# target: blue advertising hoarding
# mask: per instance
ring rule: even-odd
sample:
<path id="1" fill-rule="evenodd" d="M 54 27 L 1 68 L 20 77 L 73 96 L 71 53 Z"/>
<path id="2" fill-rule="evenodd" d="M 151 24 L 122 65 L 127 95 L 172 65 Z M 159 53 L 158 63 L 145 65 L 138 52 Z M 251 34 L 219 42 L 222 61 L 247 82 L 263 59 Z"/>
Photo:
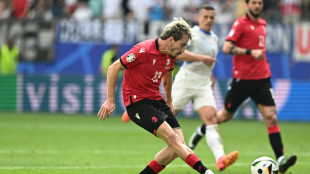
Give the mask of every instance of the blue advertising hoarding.
<path id="1" fill-rule="evenodd" d="M 98 76 L 87 75 L 83 76 L 74 76 L 46 75 L 36 76 L 18 75 L 18 98 L 20 99 L 17 107 L 19 111 L 44 112 L 54 112 L 71 114 L 82 113 L 96 115 L 102 104 L 106 98 L 106 80 Z M 278 120 L 305 120 L 310 121 L 309 111 L 310 111 L 309 103 L 310 99 L 310 83 L 307 81 L 296 80 L 296 81 L 280 79 L 272 81 L 275 100 L 277 104 L 278 114 Z M 261 116 L 253 103 L 248 100 L 243 103 L 243 104 L 237 112 L 235 117 L 249 119 L 261 119 Z M 214 92 L 218 108 L 223 108 L 224 99 L 230 80 L 222 80 L 216 82 Z M 116 88 L 116 109 L 113 114 L 122 114 L 125 109 L 123 104 L 121 86 L 122 80 L 119 78 Z M 193 109 L 193 108 L 190 102 L 184 111 L 180 115 L 187 117 L 197 116 Z"/>

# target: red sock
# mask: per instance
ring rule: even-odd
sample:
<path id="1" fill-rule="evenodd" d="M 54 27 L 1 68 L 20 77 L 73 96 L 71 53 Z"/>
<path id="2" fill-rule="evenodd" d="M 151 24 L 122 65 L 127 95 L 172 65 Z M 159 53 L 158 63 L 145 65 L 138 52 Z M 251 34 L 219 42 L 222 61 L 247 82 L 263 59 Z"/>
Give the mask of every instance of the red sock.
<path id="1" fill-rule="evenodd" d="M 200 161 L 198 157 L 194 154 L 190 154 L 186 157 L 186 161 L 185 162 L 190 166 L 193 168 L 194 165 L 199 161 Z"/>
<path id="2" fill-rule="evenodd" d="M 202 174 L 203 172 L 204 174 L 207 169 L 202 163 L 198 157 L 194 154 L 191 154 L 187 156 L 185 162 L 190 166 L 197 171 Z"/>
<path id="3" fill-rule="evenodd" d="M 269 127 L 268 128 L 268 134 L 279 133 L 280 131 L 279 126 L 277 125 Z"/>
<path id="4" fill-rule="evenodd" d="M 160 165 L 157 161 L 156 162 L 154 158 L 149 164 L 148 164 L 151 169 L 155 172 L 158 173 L 164 169 L 164 166 Z"/>

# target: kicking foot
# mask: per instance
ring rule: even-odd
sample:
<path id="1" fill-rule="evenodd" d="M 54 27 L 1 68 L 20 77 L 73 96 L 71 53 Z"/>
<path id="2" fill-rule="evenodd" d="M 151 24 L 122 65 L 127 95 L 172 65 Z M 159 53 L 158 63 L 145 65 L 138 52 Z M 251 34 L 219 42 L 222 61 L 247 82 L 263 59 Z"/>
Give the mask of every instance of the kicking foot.
<path id="1" fill-rule="evenodd" d="M 289 167 L 293 166 L 295 163 L 297 159 L 297 156 L 295 155 L 293 155 L 287 158 L 288 159 L 282 158 L 284 159 L 280 160 L 279 165 L 279 172 L 281 173 L 285 173 Z"/>
<path id="2" fill-rule="evenodd" d="M 228 166 L 233 164 L 238 158 L 238 151 L 234 151 L 230 153 L 219 158 L 216 164 L 216 167 L 218 171 L 221 171 L 228 167 Z"/>

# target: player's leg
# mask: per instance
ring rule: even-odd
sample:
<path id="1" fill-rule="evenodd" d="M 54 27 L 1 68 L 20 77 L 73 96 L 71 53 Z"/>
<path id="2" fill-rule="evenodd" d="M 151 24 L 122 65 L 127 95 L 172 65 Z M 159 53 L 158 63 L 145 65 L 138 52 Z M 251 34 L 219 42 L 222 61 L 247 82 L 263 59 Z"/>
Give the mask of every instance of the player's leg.
<path id="1" fill-rule="evenodd" d="M 159 162 L 161 164 L 166 166 L 176 158 L 178 157 L 176 153 L 174 153 L 173 149 L 170 148 L 170 147 L 166 147 L 158 153 L 157 154 L 155 157 L 155 160 Z M 185 144 L 184 139 L 184 137 L 182 131 L 180 127 L 176 128 L 173 128 L 174 132 L 181 138 L 183 144 Z M 190 153 L 194 153 L 193 151 L 189 149 Z"/>
<path id="2" fill-rule="evenodd" d="M 206 141 L 208 145 L 213 153 L 216 161 L 216 166 L 217 170 L 221 171 L 223 170 L 230 165 L 231 165 L 237 160 L 238 156 L 238 152 L 234 151 L 226 155 L 225 156 L 223 142 L 219 132 L 216 115 L 215 103 L 215 99 L 213 100 L 213 97 L 207 97 L 207 95 L 203 95 L 207 100 L 208 101 L 204 102 L 202 98 L 200 101 L 198 97 L 195 101 L 195 107 L 199 108 L 197 112 L 206 126 L 205 128 L 206 130 Z M 203 106 L 201 107 L 196 105 L 196 102 L 200 103 L 204 103 L 211 106 Z M 214 103 L 210 102 L 210 101 L 214 101 Z"/>
<path id="3" fill-rule="evenodd" d="M 264 119 L 264 121 L 268 129 L 268 134 L 270 143 L 275 154 L 279 165 L 279 170 L 282 174 L 283 173 L 290 167 L 296 163 L 297 157 L 296 155 L 293 155 L 287 158 L 285 158 L 284 153 L 284 149 L 282 141 L 279 127 L 277 123 L 277 119 L 276 108 L 275 106 L 264 106 L 260 104 L 257 105 Z"/>
<path id="4" fill-rule="evenodd" d="M 213 173 L 213 172 L 204 166 L 199 158 L 193 153 L 191 149 L 190 149 L 184 144 L 179 136 L 170 126 L 167 122 L 164 122 L 158 129 L 156 135 L 167 143 L 169 149 L 170 148 L 171 148 L 173 152 L 195 170 L 202 174 L 209 173 Z M 206 171 L 209 170 L 208 172 Z"/>
<path id="5" fill-rule="evenodd" d="M 218 111 L 216 115 L 218 124 L 225 122 L 233 118 L 233 116 L 235 112 L 239 106 L 248 96 L 248 94 L 244 92 L 248 89 L 244 84 L 244 82 L 236 79 L 234 79 L 231 83 L 229 89 L 229 90 L 226 95 L 225 101 L 225 105 L 222 110 Z M 206 130 L 204 127 L 205 124 L 196 129 L 194 133 L 192 135 L 190 139 L 188 144 L 191 149 L 195 148 L 195 147 L 203 136 L 205 134 Z M 197 103 L 196 101 L 195 104 Z"/>
<path id="6" fill-rule="evenodd" d="M 202 126 L 197 127 L 191 136 L 188 142 L 188 147 L 192 149 L 193 150 L 197 145 L 201 139 L 202 139 L 206 132 L 206 125 L 204 124 L 200 125 Z"/>
<path id="7" fill-rule="evenodd" d="M 213 174 L 213 172 L 205 167 L 196 155 L 184 144 L 179 136 L 173 129 L 180 126 L 174 115 L 172 113 L 168 105 L 163 101 L 157 101 L 144 99 L 136 103 L 132 104 L 127 107 L 127 111 L 132 121 L 148 131 L 153 134 L 162 139 L 167 143 L 168 147 L 167 152 L 162 158 L 171 158 L 167 160 L 153 159 L 141 173 L 144 174 L 154 173 L 158 173 L 163 170 L 165 165 L 175 158 L 175 154 L 182 159 L 193 168 L 201 173 L 207 173 Z M 164 161 L 166 163 L 160 163 Z"/>
<path id="8" fill-rule="evenodd" d="M 251 84 L 252 86 L 251 82 L 244 80 L 237 79 L 233 79 L 233 80 L 230 85 L 229 89 L 227 92 L 225 99 L 224 107 L 219 111 L 217 113 L 217 119 L 219 124 L 225 122 L 226 122 L 232 119 L 234 114 L 238 108 L 249 96 L 252 89 Z"/>
<path id="9" fill-rule="evenodd" d="M 281 137 L 280 131 L 277 120 L 277 113 L 274 98 L 273 99 L 272 86 L 270 80 L 271 79 L 266 79 L 258 81 L 259 88 L 258 89 L 251 97 L 255 102 L 256 103 L 259 110 L 263 117 L 268 130 L 268 134 L 271 145 L 276 157 L 279 164 L 279 171 L 283 173 L 291 166 L 294 165 L 297 159 L 296 155 L 293 155 L 288 158 L 284 158 L 284 149 Z"/>

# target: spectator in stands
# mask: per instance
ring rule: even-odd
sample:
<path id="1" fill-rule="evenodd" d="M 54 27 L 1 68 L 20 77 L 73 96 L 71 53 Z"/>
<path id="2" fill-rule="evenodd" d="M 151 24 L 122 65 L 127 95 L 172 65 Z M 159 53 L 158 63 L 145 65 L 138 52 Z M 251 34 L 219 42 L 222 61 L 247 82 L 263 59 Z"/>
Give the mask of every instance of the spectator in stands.
<path id="1" fill-rule="evenodd" d="M 12 0 L 11 3 L 11 4 L 10 8 L 14 18 L 17 19 L 26 19 L 27 17 L 30 6 L 30 0 Z"/>
<path id="2" fill-rule="evenodd" d="M 64 3 L 64 12 L 63 10 L 64 17 L 69 18 L 70 18 L 72 14 L 73 14 L 77 7 L 77 0 L 65 0 Z"/>
<path id="3" fill-rule="evenodd" d="M 138 40 L 144 40 L 148 38 L 149 30 L 149 13 L 151 8 L 153 4 L 153 0 L 142 0 L 144 1 L 138 0 L 130 0 L 129 3 L 129 8 L 132 9 L 133 13 L 134 20 L 136 21 L 137 27 L 137 33 L 139 33 L 138 38 Z M 135 8 L 138 7 L 140 8 Z"/>
<path id="4" fill-rule="evenodd" d="M 216 23 L 223 24 L 231 24 L 236 18 L 236 13 L 237 5 L 235 0 L 217 0 L 219 1 L 215 4 L 214 5 L 215 11 L 216 9 L 217 18 Z"/>
<path id="5" fill-rule="evenodd" d="M 101 61 L 101 73 L 105 78 L 107 75 L 108 67 L 116 60 L 120 57 L 118 57 L 119 46 L 115 44 L 112 44 L 108 50 L 103 53 Z"/>
<path id="6" fill-rule="evenodd" d="M 87 21 L 91 20 L 93 15 L 91 9 L 88 7 L 87 0 L 79 0 L 76 10 L 74 11 L 71 17 L 75 20 L 80 22 Z"/>
<path id="7" fill-rule="evenodd" d="M 262 17 L 263 18 L 268 22 L 275 23 L 280 23 L 281 21 L 280 3 L 281 0 L 275 0 L 271 1 L 267 0 L 264 0 L 264 6 L 263 10 Z"/>
<path id="8" fill-rule="evenodd" d="M 102 15 L 103 19 L 120 19 L 121 17 L 121 10 L 119 10 L 121 7 L 122 0 L 104 0 L 103 4 L 103 8 Z"/>
<path id="9" fill-rule="evenodd" d="M 12 74 L 16 74 L 16 69 L 18 64 L 19 58 L 19 49 L 15 44 L 14 46 L 14 42 L 12 38 L 8 38 L 6 43 L 1 46 L 0 55 L 0 74 L 10 75 Z"/>
<path id="10" fill-rule="evenodd" d="M 91 11 L 92 11 L 92 15 L 94 16 L 91 16 L 95 19 L 97 18 L 101 18 L 103 5 L 103 1 L 101 0 L 88 0 L 88 5 Z"/>
<path id="11" fill-rule="evenodd" d="M 54 19 L 58 19 L 63 17 L 64 13 L 63 15 L 64 11 L 64 0 L 53 0 L 52 10 L 53 16 Z"/>
<path id="12" fill-rule="evenodd" d="M 309 23 L 310 19 L 310 1 L 308 0 L 302 0 L 301 11 L 302 15 L 301 13 L 301 20 L 304 21 L 308 21 Z"/>
<path id="13" fill-rule="evenodd" d="M 7 4 L 5 3 L 7 2 L 1 1 L 0 2 L 0 20 L 4 20 L 9 18 L 10 16 L 10 11 Z"/>
<path id="14" fill-rule="evenodd" d="M 149 17 L 150 21 L 164 20 L 165 17 L 164 2 L 163 0 L 154 0 L 154 1 L 151 7 L 150 8 Z"/>
<path id="15" fill-rule="evenodd" d="M 50 0 L 36 0 L 34 1 L 33 2 L 33 8 L 29 11 L 28 18 L 30 19 L 39 20 L 43 20 L 47 21 L 48 20 L 52 20 L 53 18 L 53 14 L 51 9 L 52 5 L 52 1 Z"/>
<path id="16" fill-rule="evenodd" d="M 281 0 L 281 12 L 284 25 L 285 24 L 290 24 L 295 23 L 300 21 L 301 9 L 300 11 L 301 0 Z"/>
<path id="17" fill-rule="evenodd" d="M 201 4 L 198 2 L 194 0 L 167 0 L 167 11 L 169 11 L 170 15 L 169 15 L 170 17 L 169 18 L 177 17 L 181 17 L 188 21 L 191 25 L 192 24 L 196 23 L 196 15 Z"/>

